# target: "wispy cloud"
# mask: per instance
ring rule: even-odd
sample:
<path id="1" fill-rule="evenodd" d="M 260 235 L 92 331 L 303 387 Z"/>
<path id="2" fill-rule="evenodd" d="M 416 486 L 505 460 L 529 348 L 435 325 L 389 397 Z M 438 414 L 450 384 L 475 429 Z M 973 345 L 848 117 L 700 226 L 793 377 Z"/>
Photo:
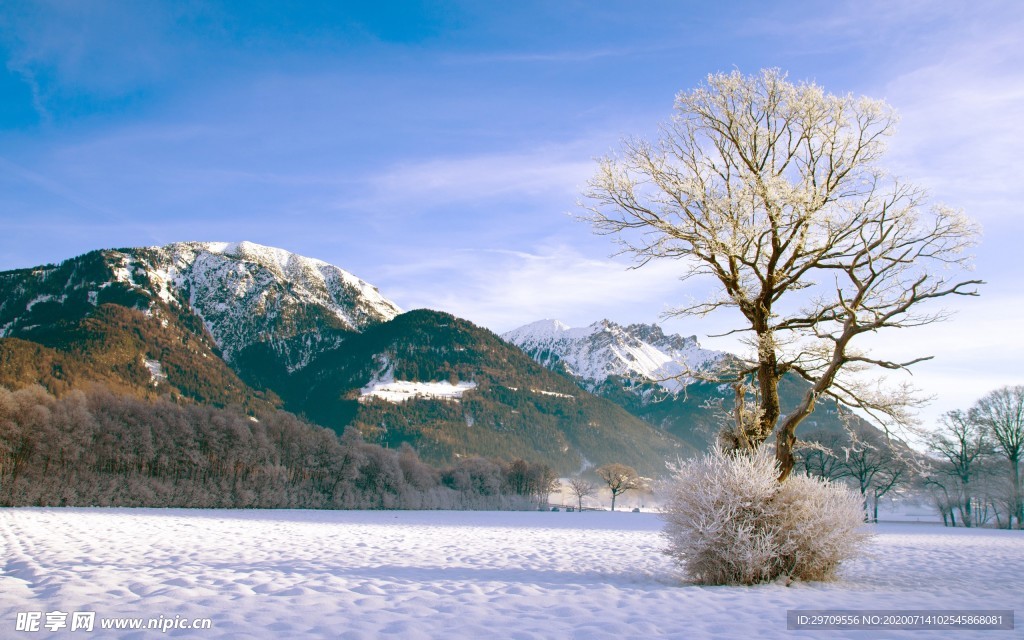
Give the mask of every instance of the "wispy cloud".
<path id="1" fill-rule="evenodd" d="M 590 257 L 566 245 L 547 245 L 531 251 L 464 250 L 384 271 L 382 290 L 407 308 L 423 307 L 446 310 L 498 331 L 505 331 L 542 318 L 556 318 L 575 325 L 588 324 L 604 317 L 621 322 L 654 322 L 667 308 L 669 302 L 678 302 L 685 294 L 683 284 L 678 280 L 680 265 L 667 262 L 650 265 L 640 270 L 629 270 L 626 262 Z"/>
<path id="2" fill-rule="evenodd" d="M 176 60 L 189 52 L 189 48 L 177 48 L 173 27 L 178 16 L 172 7 L 99 1 L 86 3 L 41 2 L 17 4 L 5 9 L 0 22 L 0 43 L 5 51 L 7 68 L 18 75 L 32 88 L 34 105 L 43 121 L 52 119 L 55 101 L 74 101 L 84 95 L 107 99 L 131 94 L 161 79 Z"/>
<path id="3" fill-rule="evenodd" d="M 529 197 L 556 194 L 564 196 L 577 193 L 579 188 L 593 172 L 595 164 L 585 156 L 580 157 L 577 144 L 569 148 L 551 146 L 523 152 L 473 154 L 446 158 L 434 158 L 419 162 L 400 163 L 367 179 L 371 189 L 369 197 L 379 203 L 407 201 L 442 203 L 457 203 L 471 201 L 484 201 L 507 197 L 511 194 Z"/>
<path id="4" fill-rule="evenodd" d="M 963 198 L 979 205 L 977 214 L 987 216 L 1017 216 L 1024 191 L 1021 181 L 1020 141 L 1024 139 L 1024 52 L 1020 45 L 1019 35 L 1024 29 L 1024 19 L 1017 19 L 988 34 L 984 42 L 952 43 L 945 56 L 891 80 L 886 87 L 887 99 L 899 109 L 902 117 L 899 131 L 893 141 L 891 158 L 907 173 L 924 182 L 944 199 Z"/>

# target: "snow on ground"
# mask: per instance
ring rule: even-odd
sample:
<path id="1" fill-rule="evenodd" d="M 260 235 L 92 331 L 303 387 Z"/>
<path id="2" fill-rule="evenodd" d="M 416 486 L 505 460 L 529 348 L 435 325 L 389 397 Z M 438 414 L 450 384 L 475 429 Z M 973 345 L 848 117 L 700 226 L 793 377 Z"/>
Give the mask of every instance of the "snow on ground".
<path id="1" fill-rule="evenodd" d="M 880 524 L 869 557 L 847 564 L 839 582 L 745 587 L 702 587 L 685 584 L 669 558 L 662 554 L 661 520 L 650 513 L 147 510 L 111 509 L 0 509 L 0 637 L 381 638 L 578 638 L 583 639 L 757 637 L 782 638 L 1023 638 L 1020 573 L 1024 563 L 1024 532 L 953 529 L 924 524 Z M 1016 609 L 1018 629 L 1006 631 L 789 631 L 786 622 L 788 609 Z M 96 631 L 16 632 L 18 613 L 96 611 Z M 99 631 L 100 620 L 121 617 L 157 618 L 212 619 L 212 629 L 160 632 Z"/>
<path id="2" fill-rule="evenodd" d="M 454 385 L 447 381 L 439 382 L 383 381 L 378 381 L 361 389 L 360 401 L 375 397 L 394 403 L 400 403 L 410 399 L 419 398 L 427 398 L 459 400 L 466 391 L 477 387 L 475 382 L 460 382 Z"/>

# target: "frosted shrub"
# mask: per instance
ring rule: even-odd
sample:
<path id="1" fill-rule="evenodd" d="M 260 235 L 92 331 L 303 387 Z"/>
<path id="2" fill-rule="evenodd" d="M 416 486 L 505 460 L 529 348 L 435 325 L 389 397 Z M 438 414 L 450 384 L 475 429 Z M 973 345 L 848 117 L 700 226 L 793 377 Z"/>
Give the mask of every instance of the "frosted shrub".
<path id="1" fill-rule="evenodd" d="M 832 578 L 841 561 L 854 556 L 869 534 L 861 530 L 863 515 L 859 497 L 844 486 L 805 476 L 793 476 L 781 484 L 777 482 L 778 468 L 774 458 L 765 447 L 753 454 L 727 454 L 717 448 L 701 458 L 681 463 L 674 468 L 663 515 L 669 546 L 666 552 L 682 565 L 693 580 L 705 584 L 751 584 L 770 581 L 783 576 L 804 580 L 826 580 Z"/>

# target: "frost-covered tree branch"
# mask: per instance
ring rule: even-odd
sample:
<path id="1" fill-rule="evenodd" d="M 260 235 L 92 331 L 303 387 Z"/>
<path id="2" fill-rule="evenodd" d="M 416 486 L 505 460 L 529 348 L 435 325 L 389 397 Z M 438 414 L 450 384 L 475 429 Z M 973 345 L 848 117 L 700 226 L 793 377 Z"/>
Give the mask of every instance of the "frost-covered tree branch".
<path id="1" fill-rule="evenodd" d="M 924 305 L 943 298 L 976 295 L 981 281 L 960 277 L 980 230 L 958 210 L 927 204 L 923 191 L 889 175 L 877 165 L 897 121 L 893 110 L 880 100 L 830 95 L 811 83 L 792 84 L 776 69 L 750 77 L 737 73 L 710 75 L 705 86 L 677 95 L 675 116 L 656 141 L 626 140 L 620 154 L 602 159 L 586 193 L 588 218 L 597 233 L 608 235 L 641 266 L 654 259 L 678 259 L 681 278 L 710 277 L 718 286 L 712 298 L 674 310 L 676 315 L 706 315 L 725 308 L 736 309 L 742 322 L 736 329 L 750 334 L 755 370 L 749 376 L 758 389 L 758 423 L 737 419 L 746 431 L 735 440 L 755 448 L 775 432 L 782 480 L 792 471 L 796 426 L 812 412 L 817 399 L 826 394 L 894 423 L 905 423 L 916 401 L 902 390 L 886 397 L 866 392 L 856 378 L 868 369 L 904 369 L 925 357 L 899 362 L 854 351 L 850 345 L 877 331 L 926 325 L 944 319 L 947 312 Z M 811 383 L 799 406 L 783 417 L 777 389 L 780 378 L 791 371 Z"/>

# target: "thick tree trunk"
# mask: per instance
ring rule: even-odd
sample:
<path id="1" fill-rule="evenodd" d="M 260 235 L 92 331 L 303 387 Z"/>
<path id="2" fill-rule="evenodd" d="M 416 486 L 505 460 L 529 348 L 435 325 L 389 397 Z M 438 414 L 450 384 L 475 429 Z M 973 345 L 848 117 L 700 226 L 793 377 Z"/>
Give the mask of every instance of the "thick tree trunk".
<path id="1" fill-rule="evenodd" d="M 775 429 L 781 413 L 781 408 L 778 390 L 779 376 L 777 370 L 777 361 L 774 352 L 760 364 L 758 371 L 758 384 L 761 395 L 761 401 L 760 406 L 761 414 L 757 423 L 758 432 L 752 440 L 759 446 L 768 438 Z"/>

